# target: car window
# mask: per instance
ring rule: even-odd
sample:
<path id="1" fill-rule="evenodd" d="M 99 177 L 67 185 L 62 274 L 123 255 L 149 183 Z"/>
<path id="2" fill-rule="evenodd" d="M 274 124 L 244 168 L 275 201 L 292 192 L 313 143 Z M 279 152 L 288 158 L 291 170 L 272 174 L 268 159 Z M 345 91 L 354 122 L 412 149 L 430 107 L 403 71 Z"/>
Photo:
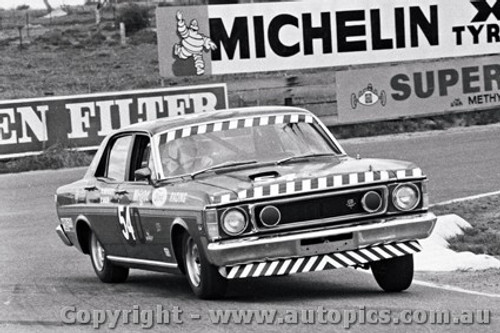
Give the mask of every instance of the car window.
<path id="1" fill-rule="evenodd" d="M 109 153 L 109 156 L 106 173 L 106 177 L 113 180 L 120 181 L 124 181 L 128 178 L 126 173 L 127 169 L 127 164 L 128 154 L 132 138 L 131 136 L 124 136 L 118 138 L 115 140 Z"/>
<path id="2" fill-rule="evenodd" d="M 314 128 L 314 127 L 304 123 L 296 123 L 292 124 L 286 124 L 281 128 L 279 141 L 287 152 L 292 152 L 297 154 L 314 153 L 327 153 L 331 152 L 331 146 Z M 336 151 L 334 152 L 338 153 L 340 152 Z"/>
<path id="3" fill-rule="evenodd" d="M 136 181 L 134 174 L 136 170 L 144 168 L 149 168 L 154 176 L 155 170 L 151 150 L 151 142 L 149 137 L 145 135 L 136 135 L 135 140 L 134 147 L 131 160 L 130 175 L 128 181 Z"/>
<path id="4" fill-rule="evenodd" d="M 280 123 L 259 126 L 220 130 L 178 138 L 168 142 L 165 135 L 160 141 L 159 150 L 164 176 L 169 177 L 192 173 L 214 165 L 218 165 L 230 161 L 236 162 L 250 160 L 254 160 L 258 162 L 274 162 L 287 157 L 319 153 L 317 154 L 329 153 L 340 154 L 339 150 L 324 136 L 315 124 L 305 123 Z"/>

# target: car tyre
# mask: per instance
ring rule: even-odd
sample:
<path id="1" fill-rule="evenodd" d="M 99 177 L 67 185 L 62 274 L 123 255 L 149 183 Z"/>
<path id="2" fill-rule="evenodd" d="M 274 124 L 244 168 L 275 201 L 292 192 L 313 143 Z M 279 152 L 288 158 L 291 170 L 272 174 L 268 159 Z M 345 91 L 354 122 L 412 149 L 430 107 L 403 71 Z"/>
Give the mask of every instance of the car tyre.
<path id="1" fill-rule="evenodd" d="M 118 266 L 114 264 L 106 258 L 105 250 L 104 249 L 94 233 L 92 233 L 90 240 L 90 255 L 93 267 L 96 274 L 102 282 L 107 283 L 118 283 L 125 282 L 128 277 L 129 273 L 129 268 Z"/>
<path id="2" fill-rule="evenodd" d="M 409 288 L 412 282 L 414 272 L 413 259 L 413 255 L 404 255 L 406 256 L 392 258 L 374 262 L 370 265 L 372 270 L 373 275 L 379 286 L 386 292 L 400 292 Z"/>
<path id="3" fill-rule="evenodd" d="M 185 233 L 182 240 L 183 257 L 186 274 L 186 276 L 192 290 L 196 296 L 202 299 L 215 299 L 223 297 L 225 293 L 227 285 L 227 280 L 221 276 L 216 267 L 209 263 L 200 246 L 188 233 Z"/>

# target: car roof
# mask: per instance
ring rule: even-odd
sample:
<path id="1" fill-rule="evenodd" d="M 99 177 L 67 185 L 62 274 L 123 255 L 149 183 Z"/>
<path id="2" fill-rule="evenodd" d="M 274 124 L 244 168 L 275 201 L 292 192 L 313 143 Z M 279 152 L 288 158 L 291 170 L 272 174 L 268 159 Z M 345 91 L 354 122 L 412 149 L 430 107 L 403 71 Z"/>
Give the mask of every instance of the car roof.
<path id="1" fill-rule="evenodd" d="M 152 121 L 137 123 L 126 127 L 114 133 L 133 131 L 145 131 L 153 135 L 172 129 L 206 122 L 245 117 L 265 116 L 267 114 L 277 115 L 294 113 L 312 115 L 312 113 L 304 109 L 294 107 L 274 106 L 268 106 L 264 107 L 256 107 L 236 108 L 198 113 L 180 116 L 160 118 Z"/>

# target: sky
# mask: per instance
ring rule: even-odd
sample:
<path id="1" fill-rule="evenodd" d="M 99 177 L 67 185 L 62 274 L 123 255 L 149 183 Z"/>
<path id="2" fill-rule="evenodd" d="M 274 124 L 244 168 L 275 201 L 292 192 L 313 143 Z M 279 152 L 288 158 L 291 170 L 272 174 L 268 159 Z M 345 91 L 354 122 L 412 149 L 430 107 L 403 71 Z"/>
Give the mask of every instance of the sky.
<path id="1" fill-rule="evenodd" d="M 42 0 L 0 0 L 0 8 L 7 9 L 12 9 L 24 4 L 29 5 L 31 9 L 40 9 L 40 8 L 44 9 L 46 8 Z M 85 0 L 49 0 L 50 5 L 55 8 L 59 7 L 59 6 L 64 4 L 69 5 L 83 5 L 85 2 Z"/>

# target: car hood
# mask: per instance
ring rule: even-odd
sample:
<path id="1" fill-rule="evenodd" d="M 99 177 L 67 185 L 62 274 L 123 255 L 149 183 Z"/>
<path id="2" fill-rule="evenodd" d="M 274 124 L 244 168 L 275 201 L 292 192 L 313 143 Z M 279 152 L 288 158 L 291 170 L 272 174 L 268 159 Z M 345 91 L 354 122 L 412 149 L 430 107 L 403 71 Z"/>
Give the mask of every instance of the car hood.
<path id="1" fill-rule="evenodd" d="M 280 165 L 276 165 L 226 172 L 210 177 L 200 177 L 194 181 L 207 193 L 211 204 L 220 204 L 249 199 L 257 199 L 269 196 L 287 195 L 302 192 L 323 190 L 330 188 L 343 187 L 376 182 L 402 179 L 412 177 L 422 177 L 422 172 L 413 163 L 395 160 L 375 159 L 363 159 L 343 158 L 332 162 L 325 162 L 319 161 L 311 162 L 291 163 Z"/>

